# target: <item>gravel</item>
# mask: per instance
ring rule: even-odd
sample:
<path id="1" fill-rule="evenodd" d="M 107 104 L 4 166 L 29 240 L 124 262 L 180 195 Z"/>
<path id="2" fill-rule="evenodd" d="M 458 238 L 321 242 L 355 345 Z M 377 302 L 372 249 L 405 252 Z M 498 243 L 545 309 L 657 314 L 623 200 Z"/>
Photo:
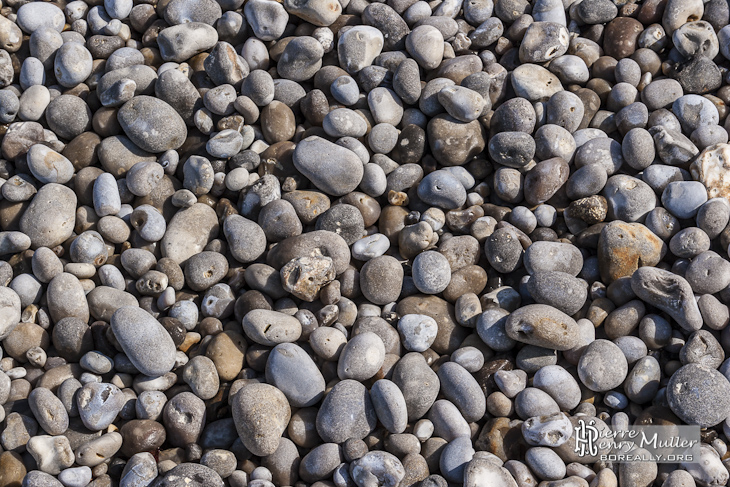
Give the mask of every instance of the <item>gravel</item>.
<path id="1" fill-rule="evenodd" d="M 219 0 L 23 2 L 8 0 L 0 10 L 0 406 L 0 486 L 448 487 L 726 485 L 730 418 L 730 254 L 729 120 L 730 10 L 724 0 L 628 0 L 469 0 L 364 2 L 360 0 Z M 702 426 L 700 464 L 615 463 L 575 452 L 578 418 L 592 418 L 599 428 L 652 424 Z"/>

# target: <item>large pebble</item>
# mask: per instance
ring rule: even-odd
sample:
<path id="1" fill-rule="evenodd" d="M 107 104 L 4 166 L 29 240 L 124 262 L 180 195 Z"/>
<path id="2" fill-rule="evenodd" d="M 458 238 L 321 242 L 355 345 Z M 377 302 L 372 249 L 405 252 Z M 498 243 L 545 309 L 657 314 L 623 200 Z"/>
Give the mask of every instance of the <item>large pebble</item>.
<path id="1" fill-rule="evenodd" d="M 258 456 L 265 456 L 273 454 L 278 449 L 279 441 L 291 417 L 291 410 L 285 395 L 273 385 L 257 383 L 245 385 L 234 397 L 232 403 L 232 411 L 234 422 L 240 438 L 246 448 L 252 453 Z"/>
<path id="2" fill-rule="evenodd" d="M 148 96 L 137 96 L 125 104 L 120 108 L 117 116 L 120 124 L 125 133 L 137 146 L 146 151 L 154 153 L 163 152 L 172 149 L 178 149 L 185 141 L 187 131 L 184 121 L 172 107 L 160 99 Z"/>
<path id="3" fill-rule="evenodd" d="M 295 167 L 321 190 L 333 196 L 342 196 L 352 191 L 359 185 L 363 175 L 363 167 L 362 163 L 355 153 L 343 147 L 334 144 L 317 136 L 311 136 L 299 142 L 294 152 L 293 159 Z"/>
<path id="4" fill-rule="evenodd" d="M 129 359 L 140 372 L 149 376 L 160 376 L 170 371 L 175 363 L 175 346 L 170 336 L 161 324 L 148 313 L 141 308 L 129 307 L 122 307 L 113 314 L 111 320 L 111 327 L 117 340 Z"/>
<path id="5" fill-rule="evenodd" d="M 43 430 L 52 435 L 61 435 L 68 429 L 69 423 L 69 416 L 60 399 L 48 389 L 44 388 L 36 388 L 30 394 L 28 398 L 28 402 L 33 415 Z"/>
<path id="6" fill-rule="evenodd" d="M 377 416 L 368 391 L 362 384 L 354 380 L 347 379 L 337 383 L 326 396 L 317 414 L 316 423 L 317 431 L 324 442 L 341 443 L 350 438 L 360 439 L 364 438 L 374 430 L 377 424 Z"/>
<path id="7" fill-rule="evenodd" d="M 267 381 L 282 391 L 293 407 L 299 408 L 312 406 L 319 402 L 324 394 L 325 384 L 323 376 L 310 356 L 298 345 L 291 343 L 282 343 L 273 348 L 266 363 L 266 373 Z"/>
<path id="8" fill-rule="evenodd" d="M 618 221 L 614 221 L 602 228 L 598 242 L 598 255 L 600 272 L 604 282 L 609 283 L 617 279 L 630 276 L 639 268 L 645 266 L 653 266 L 659 263 L 666 253 L 667 247 L 665 243 L 645 226 L 638 223 L 629 223 Z"/>
<path id="9" fill-rule="evenodd" d="M 31 34 L 40 29 L 48 27 L 60 32 L 64 29 L 65 17 L 62 10 L 58 6 L 48 3 L 40 3 L 32 2 L 22 5 L 17 11 L 17 25 L 26 33 Z"/>
<path id="10" fill-rule="evenodd" d="M 345 379 L 366 380 L 374 376 L 382 366 L 385 358 L 385 347 L 382 339 L 376 334 L 372 332 L 365 332 L 352 337 L 342 351 L 339 359 L 337 372 L 340 379 L 345 380 Z"/>
<path id="11" fill-rule="evenodd" d="M 32 248 L 45 247 L 52 248 L 62 243 L 72 234 L 74 225 L 77 200 L 76 194 L 69 188 L 56 183 L 49 183 L 41 187 L 23 214 L 20 220 L 20 230 L 30 237 Z"/>
<path id="12" fill-rule="evenodd" d="M 278 39 L 283 33 L 289 19 L 287 12 L 282 4 L 271 0 L 255 0 L 252 2 L 247 2 L 244 8 L 244 12 L 247 20 L 257 38 L 266 41 L 270 41 Z"/>
<path id="13" fill-rule="evenodd" d="M 600 339 L 589 344 L 580 359 L 578 366 L 578 374 L 582 383 L 592 391 L 602 392 L 610 390 L 620 385 L 626 377 L 628 372 L 628 363 L 621 349 L 611 341 Z"/>
<path id="14" fill-rule="evenodd" d="M 78 412 L 85 426 L 92 431 L 98 431 L 107 428 L 116 418 L 126 403 L 126 398 L 123 392 L 119 388 L 112 384 L 96 382 L 91 382 L 86 384 L 77 392 L 76 401 L 78 405 Z"/>
<path id="15" fill-rule="evenodd" d="M 190 257 L 202 251 L 209 241 L 218 236 L 219 226 L 217 216 L 212 208 L 206 204 L 195 203 L 190 207 L 177 212 L 168 225 L 164 236 L 161 241 L 162 254 L 179 264 L 186 262 Z"/>
<path id="16" fill-rule="evenodd" d="M 702 327 L 703 321 L 691 287 L 687 281 L 682 277 L 669 271 L 650 267 L 642 267 L 632 274 L 631 281 L 631 287 L 636 296 L 651 305 L 669 314 L 684 330 L 691 331 L 697 330 Z"/>
<path id="17" fill-rule="evenodd" d="M 572 424 L 567 416 L 563 413 L 559 413 L 554 415 L 544 416 L 540 416 L 527 419 L 522 425 L 522 433 L 525 439 L 529 444 L 535 446 L 556 447 L 566 443 L 573 433 Z"/>
<path id="18" fill-rule="evenodd" d="M 353 27 L 344 32 L 339 38 L 337 49 L 340 66 L 350 73 L 356 73 L 360 71 L 364 68 L 371 65 L 375 58 L 379 55 L 383 48 L 384 42 L 383 34 L 379 30 L 374 27 L 362 25 Z"/>
<path id="19" fill-rule="evenodd" d="M 223 223 L 223 232 L 229 244 L 230 251 L 236 260 L 243 263 L 252 262 L 262 255 L 266 249 L 266 236 L 260 226 L 254 222 L 240 215 L 229 215 Z"/>
<path id="20" fill-rule="evenodd" d="M 189 22 L 163 29 L 157 37 L 157 42 L 159 46 L 160 54 L 165 61 L 178 62 L 184 61 L 205 50 L 212 48 L 218 42 L 218 32 L 208 24 L 199 22 Z"/>
<path id="21" fill-rule="evenodd" d="M 703 150 L 691 164 L 690 170 L 694 179 L 700 182 L 706 187 L 708 198 L 723 197 L 727 198 L 730 194 L 730 178 L 727 177 L 730 152 L 730 145 L 724 143 L 711 146 Z"/>
<path id="22" fill-rule="evenodd" d="M 724 420 L 730 413 L 730 384 L 724 376 L 712 368 L 698 364 L 688 364 L 676 371 L 672 376 L 667 386 L 667 401 L 672 411 L 689 424 L 695 424 L 704 427 L 711 427 Z"/>
<path id="23" fill-rule="evenodd" d="M 444 396 L 457 406 L 462 415 L 467 421 L 472 422 L 478 421 L 484 416 L 486 409 L 486 398 L 478 383 L 470 373 L 459 364 L 452 362 L 447 362 L 440 367 L 437 374 L 439 378 Z"/>
<path id="24" fill-rule="evenodd" d="M 0 288 L 0 310 L 2 311 L 0 314 L 0 340 L 5 339 L 19 323 L 21 319 L 21 303 L 20 298 L 14 290 L 4 286 Z"/>
<path id="25" fill-rule="evenodd" d="M 298 319 L 294 317 L 280 312 L 262 309 L 256 309 L 247 313 L 243 320 L 242 327 L 248 338 L 259 344 L 269 346 L 274 346 L 280 343 L 287 343 L 296 341 L 301 335 L 302 331 L 302 326 Z"/>
<path id="26" fill-rule="evenodd" d="M 517 341 L 554 350 L 569 350 L 578 344 L 579 337 L 578 326 L 572 318 L 564 313 L 550 306 L 542 304 L 534 304 L 522 307 L 510 314 L 505 324 L 505 330 L 509 337 Z"/>
<path id="27" fill-rule="evenodd" d="M 476 155 L 482 152 L 486 145 L 482 126 L 476 120 L 466 123 L 458 120 L 449 115 L 442 114 L 432 118 L 427 127 L 428 138 L 432 153 L 436 160 L 445 166 L 459 166 L 464 164 Z"/>
<path id="28" fill-rule="evenodd" d="M 386 379 L 380 379 L 373 384 L 370 391 L 371 399 L 378 419 L 390 433 L 396 434 L 403 433 L 407 426 L 408 418 L 407 405 L 402 392 L 394 382 Z"/>
<path id="29" fill-rule="evenodd" d="M 389 453 L 382 451 L 369 452 L 353 462 L 350 467 L 350 475 L 358 487 L 366 487 L 377 481 L 377 485 L 385 487 L 397 487 L 406 474 L 404 467 L 400 460 L 395 456 Z"/>
<path id="30" fill-rule="evenodd" d="M 531 296 L 536 302 L 552 306 L 568 315 L 573 315 L 580 310 L 583 306 L 587 297 L 588 290 L 585 282 L 566 273 L 551 271 L 545 272 L 537 272 L 531 276 L 527 286 Z"/>

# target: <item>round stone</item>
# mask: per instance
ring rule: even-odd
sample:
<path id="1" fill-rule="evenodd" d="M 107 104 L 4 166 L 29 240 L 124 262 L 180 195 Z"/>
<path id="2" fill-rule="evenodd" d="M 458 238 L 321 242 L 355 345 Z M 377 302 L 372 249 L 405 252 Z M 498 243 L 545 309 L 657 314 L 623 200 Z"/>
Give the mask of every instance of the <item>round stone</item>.
<path id="1" fill-rule="evenodd" d="M 620 385 L 628 375 L 628 363 L 622 351 L 611 341 L 600 339 L 589 344 L 580 359 L 578 366 L 578 374 L 582 383 L 591 390 L 598 392 L 608 391 Z"/>
<path id="2" fill-rule="evenodd" d="M 698 364 L 688 364 L 676 371 L 672 376 L 667 386 L 667 400 L 672 411 L 684 421 L 689 424 L 695 424 L 704 427 L 711 427 L 723 421 L 730 413 L 730 404 L 728 400 L 730 389 L 730 384 L 724 376 L 712 368 Z M 696 391 L 698 394 L 690 394 L 689 391 Z"/>
<path id="3" fill-rule="evenodd" d="M 403 346 L 409 351 L 416 352 L 424 352 L 429 348 L 437 336 L 438 326 L 435 320 L 429 316 L 414 314 L 408 314 L 399 318 L 398 325 L 398 330 L 402 339 Z"/>
<path id="4" fill-rule="evenodd" d="M 451 268 L 447 259 L 441 253 L 433 251 L 427 251 L 420 254 L 414 259 L 412 267 L 412 274 L 414 284 L 418 290 L 425 294 L 437 294 L 445 290 L 451 280 L 450 272 Z"/>

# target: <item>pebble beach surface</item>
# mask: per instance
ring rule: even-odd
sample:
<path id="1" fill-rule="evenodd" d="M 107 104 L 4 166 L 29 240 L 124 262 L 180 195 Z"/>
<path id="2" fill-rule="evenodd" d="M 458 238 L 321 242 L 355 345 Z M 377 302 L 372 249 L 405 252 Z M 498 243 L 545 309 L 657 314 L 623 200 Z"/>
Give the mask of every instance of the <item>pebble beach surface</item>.
<path id="1" fill-rule="evenodd" d="M 0 487 L 721 487 L 730 480 L 730 258 L 730 7 L 727 0 L 53 0 L 0 0 Z M 581 419 L 624 430 L 631 425 L 694 425 L 702 428 L 698 463 L 620 463 L 576 452 L 575 429 Z"/>

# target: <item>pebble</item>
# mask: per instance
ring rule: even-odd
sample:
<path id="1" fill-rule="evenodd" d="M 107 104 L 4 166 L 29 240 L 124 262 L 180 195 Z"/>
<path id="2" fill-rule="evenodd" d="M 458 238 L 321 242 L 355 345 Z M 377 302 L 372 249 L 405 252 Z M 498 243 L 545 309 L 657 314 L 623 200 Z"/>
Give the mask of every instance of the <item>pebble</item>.
<path id="1" fill-rule="evenodd" d="M 189 22 L 163 29 L 159 33 L 157 39 L 161 56 L 164 61 L 173 62 L 182 62 L 201 52 L 211 48 L 218 42 L 218 32 L 212 27 L 207 24 L 200 22 Z"/>
<path id="2" fill-rule="evenodd" d="M 699 209 L 707 200 L 707 192 L 705 188 L 701 183 L 694 181 L 676 181 L 668 183 L 662 194 L 662 203 L 665 209 L 680 219 L 688 219 L 694 217 Z"/>
<path id="3" fill-rule="evenodd" d="M 193 487 L 211 486 L 216 487 L 223 487 L 225 484 L 218 474 L 212 469 L 202 465 L 186 462 L 178 465 L 166 472 L 155 481 L 162 487 L 173 487 L 181 485 L 185 485 Z"/>
<path id="4" fill-rule="evenodd" d="M 577 344 L 578 334 L 577 325 L 574 320 L 562 312 L 550 306 L 542 304 L 531 304 L 523 307 L 515 311 L 508 316 L 504 326 L 508 336 L 514 340 L 532 345 L 558 350 L 567 350 L 572 348 Z"/>
<path id="5" fill-rule="evenodd" d="M 631 288 L 637 296 L 647 303 L 667 313 L 685 330 L 692 331 L 699 329 L 702 324 L 702 318 L 695 299 L 686 299 L 685 296 L 691 296 L 692 290 L 688 282 L 683 277 L 668 271 L 649 267 L 639 269 L 631 276 Z"/>
<path id="6" fill-rule="evenodd" d="M 299 408 L 312 406 L 320 401 L 324 393 L 325 387 L 325 381 L 311 357 L 300 347 L 292 343 L 282 343 L 273 348 L 266 364 L 266 371 L 267 381 L 283 392 L 292 406 Z"/>
<path id="7" fill-rule="evenodd" d="M 111 325 L 116 339 L 129 359 L 140 372 L 149 376 L 160 376 L 173 369 L 175 357 L 175 346 L 170 336 L 160 323 L 145 311 L 140 308 L 126 306 L 118 309 L 111 317 Z"/>
<path id="8" fill-rule="evenodd" d="M 450 270 L 450 266 L 446 258 L 440 253 L 433 251 L 427 251 L 418 255 L 413 261 L 412 272 L 414 284 L 418 290 L 425 294 L 437 294 L 445 290 L 451 281 Z"/>
<path id="9" fill-rule="evenodd" d="M 74 42 L 70 42 L 62 45 L 56 53 L 53 70 L 57 80 L 62 86 L 69 88 L 73 87 L 87 79 L 93 70 L 93 58 L 88 49 L 81 44 Z"/>
<path id="10" fill-rule="evenodd" d="M 384 44 L 384 35 L 377 29 L 370 26 L 355 26 L 345 32 L 339 39 L 337 47 L 339 61 L 342 68 L 349 73 L 356 73 L 360 71 L 364 68 L 371 65 L 374 60 L 382 51 Z"/>
<path id="11" fill-rule="evenodd" d="M 579 404 L 581 396 L 580 388 L 578 382 L 567 370 L 560 366 L 556 365 L 548 365 L 536 372 L 533 381 L 533 386 L 549 394 L 563 410 L 572 410 Z"/>
<path id="12" fill-rule="evenodd" d="M 475 487 L 489 481 L 494 481 L 496 485 L 513 487 L 517 484 L 509 470 L 494 463 L 487 459 L 475 456 L 467 465 L 464 471 L 464 487 Z"/>
<path id="13" fill-rule="evenodd" d="M 157 153 L 172 149 L 177 149 L 184 143 L 187 132 L 184 122 L 178 113 L 169 105 L 163 101 L 149 96 L 137 96 L 125 104 L 120 108 L 117 116 L 120 124 L 126 135 L 139 147 L 148 152 Z"/>
<path id="14" fill-rule="evenodd" d="M 0 287 L 0 308 L 3 312 L 0 321 L 0 338 L 5 339 L 19 323 L 21 319 L 21 302 L 20 298 L 15 291 L 7 287 Z"/>
<path id="15" fill-rule="evenodd" d="M 703 427 L 715 426 L 727 416 L 729 408 L 724 391 L 728 388 L 729 384 L 724 376 L 712 368 L 699 364 L 687 364 L 673 374 L 667 386 L 667 401 L 672 411 L 689 424 L 697 424 Z M 697 397 L 711 397 L 713 402 L 698 401 Z M 688 390 L 695 390 L 699 395 L 693 395 L 682 393 Z"/>
<path id="16" fill-rule="evenodd" d="M 631 276 L 639 267 L 656 265 L 662 258 L 666 252 L 666 244 L 646 227 L 638 223 L 627 223 L 616 221 L 608 224 L 601 231 L 598 243 L 599 264 L 601 275 L 605 281 L 611 282 L 622 277 Z"/>
<path id="17" fill-rule="evenodd" d="M 526 442 L 533 446 L 556 447 L 562 445 L 572 436 L 572 424 L 567 416 L 563 413 L 559 413 L 551 416 L 543 416 L 530 418 L 523 423 L 521 429 Z"/>
<path id="18" fill-rule="evenodd" d="M 472 376 L 469 372 L 460 365 L 453 362 L 447 362 L 440 367 L 437 373 L 443 389 L 444 395 L 458 408 L 465 420 L 469 422 L 477 421 L 483 417 L 486 410 L 486 401 L 477 381 Z"/>
<path id="19" fill-rule="evenodd" d="M 555 451 L 546 447 L 535 447 L 529 449 L 525 456 L 525 461 L 538 478 L 546 480 L 558 480 L 564 477 L 566 473 L 566 466 Z"/>
<path id="20" fill-rule="evenodd" d="M 248 338 L 261 345 L 274 346 L 280 343 L 290 343 L 295 341 L 301 336 L 302 326 L 298 319 L 281 312 L 263 309 L 255 309 L 246 314 L 243 323 L 243 330 Z"/>
<path id="21" fill-rule="evenodd" d="M 467 465 L 472 459 L 475 453 L 469 438 L 465 437 L 459 437 L 448 443 L 443 449 L 439 463 L 440 470 L 446 480 L 453 482 L 457 482 L 464 478 L 464 471 Z"/>
<path id="22" fill-rule="evenodd" d="M 63 470 L 73 465 L 75 458 L 74 453 L 70 446 L 69 440 L 64 436 L 37 435 L 29 439 L 26 446 L 27 451 L 35 460 L 39 470 L 45 473 L 53 475 L 57 475 Z"/>
<path id="23" fill-rule="evenodd" d="M 370 378 L 374 376 L 382 366 L 385 359 L 385 347 L 381 338 L 373 332 L 365 332 L 352 337 L 347 343 L 341 352 L 338 364 L 337 373 L 341 380 L 350 379 L 362 381 Z"/>
<path id="24" fill-rule="evenodd" d="M 578 374 L 582 383 L 592 391 L 601 392 L 610 390 L 616 387 L 623 382 L 628 373 L 628 364 L 624 355 L 615 343 L 606 340 L 600 339 L 589 344 L 582 356 L 578 365 Z"/>
<path id="25" fill-rule="evenodd" d="M 376 427 L 377 421 L 376 413 L 368 391 L 361 383 L 351 379 L 346 379 L 337 383 L 326 396 L 317 414 L 316 427 L 319 436 L 326 442 L 341 443 L 350 438 L 363 439 Z"/>
<path id="26" fill-rule="evenodd" d="M 403 393 L 407 407 L 409 421 L 420 419 L 427 413 L 435 401 L 439 390 L 439 379 L 435 372 L 431 370 L 422 355 L 414 351 L 403 356 L 393 369 L 392 381 L 396 384 Z"/>
<path id="27" fill-rule="evenodd" d="M 576 277 L 583 266 L 583 257 L 578 249 L 568 244 L 560 242 L 539 241 L 532 244 L 526 251 L 524 257 L 524 262 L 526 270 L 531 274 L 541 271 L 555 271 L 568 273 Z"/>
<path id="28" fill-rule="evenodd" d="M 121 411 L 126 401 L 125 395 L 119 388 L 112 384 L 106 384 L 98 382 L 90 382 L 86 384 L 77 392 L 76 399 L 79 415 L 87 428 L 93 431 L 97 431 L 102 430 L 108 427 Z"/>
<path id="29" fill-rule="evenodd" d="M 43 388 L 37 388 L 32 391 L 28 397 L 28 402 L 34 417 L 43 430 L 52 435 L 61 435 L 68 429 L 69 423 L 69 416 L 61 401 L 49 389 Z"/>
<path id="30" fill-rule="evenodd" d="M 438 324 L 434 319 L 426 315 L 408 314 L 399 318 L 398 325 L 398 330 L 402 339 L 402 343 L 406 350 L 414 352 L 424 352 L 431 346 L 436 338 L 438 331 Z"/>
<path id="31" fill-rule="evenodd" d="M 568 32 L 565 26 L 552 22 L 539 21 L 541 22 L 533 22 L 526 30 L 520 47 L 519 54 L 520 60 L 524 63 L 544 63 L 560 56 L 566 53 L 568 49 L 569 39 Z"/>
<path id="32" fill-rule="evenodd" d="M 382 305 L 393 302 L 397 299 L 401 292 L 403 275 L 404 271 L 401 265 L 394 257 L 385 255 L 369 260 L 362 268 L 360 274 L 359 285 L 362 293 L 367 299 L 373 303 Z"/>
<path id="33" fill-rule="evenodd" d="M 251 5 L 247 5 L 244 11 L 246 17 L 255 35 L 263 41 L 270 41 L 278 39 L 282 35 L 287 23 L 289 19 L 287 12 L 281 4 L 267 0 L 256 0 Z"/>
<path id="34" fill-rule="evenodd" d="M 440 63 L 443 58 L 444 48 L 444 40 L 443 35 L 439 29 L 430 25 L 421 25 L 413 29 L 406 39 L 406 48 L 408 52 L 419 65 L 424 69 L 435 69 Z"/>
<path id="35" fill-rule="evenodd" d="M 284 394 L 273 385 L 254 383 L 247 385 L 234 396 L 233 405 L 233 419 L 240 438 L 244 445 L 250 452 L 259 456 L 266 456 L 274 453 L 278 447 L 279 440 L 287 425 L 291 416 L 290 406 Z"/>
<path id="36" fill-rule="evenodd" d="M 434 157 L 444 166 L 461 166 L 474 156 L 482 152 L 486 145 L 483 130 L 480 124 L 475 120 L 466 124 L 448 115 L 441 114 L 431 119 L 427 127 L 428 140 Z"/>
<path id="37" fill-rule="evenodd" d="M 16 24 L 26 33 L 31 34 L 40 29 L 48 27 L 61 32 L 64 26 L 64 15 L 62 10 L 55 5 L 38 3 L 40 4 L 30 3 L 32 4 L 23 5 L 17 9 L 17 15 Z"/>
<path id="38" fill-rule="evenodd" d="M 547 272 L 540 272 L 533 274 L 528 282 L 528 289 L 532 298 L 538 303 L 544 304 L 552 306 L 568 315 L 573 315 L 579 311 L 583 306 L 587 297 L 587 287 L 583 281 L 566 273 L 554 272 L 549 271 Z"/>
<path id="39" fill-rule="evenodd" d="M 403 394 L 396 384 L 389 380 L 385 379 L 380 379 L 374 383 L 370 391 L 371 399 L 378 419 L 390 433 L 396 434 L 403 433 L 406 429 L 408 420 L 407 407 Z"/>
<path id="40" fill-rule="evenodd" d="M 328 194 L 335 196 L 341 196 L 354 190 L 361 181 L 363 173 L 363 167 L 358 157 L 351 151 L 331 143 L 326 140 L 316 136 L 311 136 L 300 142 L 295 149 L 293 157 L 295 167 L 306 176 L 312 179 L 314 184 L 320 189 Z M 336 165 L 332 163 L 338 161 Z"/>
<path id="41" fill-rule="evenodd" d="M 466 202 L 466 192 L 464 187 L 456 177 L 447 171 L 435 171 L 422 179 L 418 185 L 418 195 L 421 200 L 435 206 L 445 209 L 455 209 L 460 207 Z"/>

